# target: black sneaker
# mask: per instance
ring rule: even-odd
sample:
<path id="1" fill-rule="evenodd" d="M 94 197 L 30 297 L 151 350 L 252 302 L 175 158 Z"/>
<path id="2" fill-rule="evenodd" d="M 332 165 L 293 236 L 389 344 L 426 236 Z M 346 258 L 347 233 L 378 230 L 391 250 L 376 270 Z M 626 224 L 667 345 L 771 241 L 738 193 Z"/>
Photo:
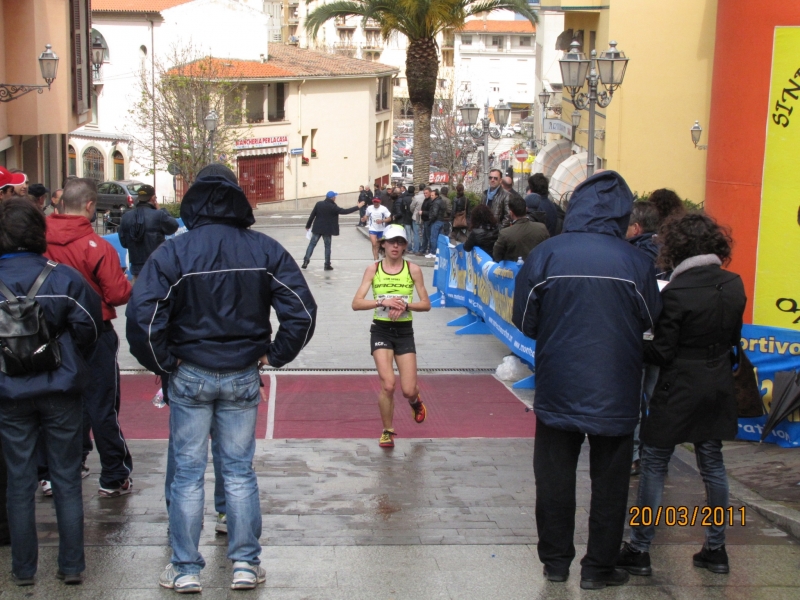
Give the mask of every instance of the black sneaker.
<path id="1" fill-rule="evenodd" d="M 327 264 L 324 266 L 324 270 L 329 271 L 334 269 L 331 264 Z"/>
<path id="2" fill-rule="evenodd" d="M 568 572 L 564 573 L 549 570 L 546 564 L 543 568 L 543 574 L 546 579 L 551 582 L 561 583 L 567 581 L 568 577 Z"/>
<path id="3" fill-rule="evenodd" d="M 304 260 L 301 266 L 301 268 L 306 269 L 310 261 Z"/>
<path id="4" fill-rule="evenodd" d="M 632 462 L 630 476 L 636 476 L 640 475 L 641 471 L 641 462 L 638 458 Z"/>
<path id="5" fill-rule="evenodd" d="M 707 569 L 713 573 L 720 574 L 729 574 L 729 565 L 728 558 L 724 544 L 721 547 L 715 550 L 709 550 L 704 546 L 701 551 L 693 555 L 693 566 Z"/>
<path id="6" fill-rule="evenodd" d="M 649 552 L 637 551 L 628 543 L 624 542 L 619 554 L 616 565 L 619 568 L 623 569 L 632 575 L 643 576 L 650 576 L 652 572 Z"/>
<path id="7" fill-rule="evenodd" d="M 630 577 L 627 571 L 617 568 L 615 568 L 612 572 L 607 575 L 594 578 L 586 578 L 582 577 L 580 584 L 581 589 L 590 590 L 596 590 L 603 589 L 608 586 L 620 586 L 628 582 Z"/>

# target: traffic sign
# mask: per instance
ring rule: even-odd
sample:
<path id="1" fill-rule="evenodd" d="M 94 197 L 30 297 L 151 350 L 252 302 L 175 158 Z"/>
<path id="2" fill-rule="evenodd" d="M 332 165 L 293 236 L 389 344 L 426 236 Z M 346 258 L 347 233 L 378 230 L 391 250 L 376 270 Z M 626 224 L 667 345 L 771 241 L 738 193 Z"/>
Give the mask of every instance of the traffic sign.
<path id="1" fill-rule="evenodd" d="M 290 154 L 293 155 L 302 155 L 303 153 L 303 148 L 293 148 L 291 149 L 290 150 Z"/>
<path id="2" fill-rule="evenodd" d="M 514 152 L 514 154 L 515 158 L 520 162 L 525 162 L 528 158 L 529 154 L 528 153 L 525 149 L 521 148 Z"/>

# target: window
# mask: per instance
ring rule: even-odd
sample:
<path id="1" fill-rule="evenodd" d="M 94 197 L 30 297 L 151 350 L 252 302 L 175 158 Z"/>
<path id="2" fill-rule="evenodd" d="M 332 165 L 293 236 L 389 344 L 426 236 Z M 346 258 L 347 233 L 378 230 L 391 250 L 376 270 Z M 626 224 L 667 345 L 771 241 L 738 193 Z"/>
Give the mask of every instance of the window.
<path id="1" fill-rule="evenodd" d="M 472 35 L 463 35 L 462 33 L 461 38 L 461 44 L 464 45 L 468 45 L 468 46 L 472 45 Z"/>
<path id="2" fill-rule="evenodd" d="M 503 47 L 504 43 L 504 37 L 502 36 L 492 36 L 491 39 L 491 46 L 498 47 Z"/>
<path id="3" fill-rule="evenodd" d="M 118 151 L 113 152 L 114 172 L 114 180 L 125 180 L 125 167 L 123 155 Z"/>
<path id="4" fill-rule="evenodd" d="M 264 119 L 264 84 L 246 85 L 246 117 L 247 123 L 263 123 Z"/>
<path id="5" fill-rule="evenodd" d="M 378 78 L 378 83 L 376 93 L 376 112 L 389 109 L 390 105 L 391 95 L 390 91 L 391 87 L 391 76 Z"/>
<path id="6" fill-rule="evenodd" d="M 93 179 L 98 182 L 105 180 L 105 173 L 104 158 L 101 152 L 96 147 L 88 147 L 83 154 L 83 177 Z"/>
<path id="7" fill-rule="evenodd" d="M 270 122 L 285 121 L 285 104 L 287 83 L 272 83 L 268 85 L 268 119 Z"/>
<path id="8" fill-rule="evenodd" d="M 88 0 L 71 0 L 71 24 L 73 95 L 73 107 L 78 116 L 89 112 L 91 100 L 90 89 L 91 80 L 90 57 L 91 40 L 85 39 L 90 32 L 88 25 L 91 21 L 90 9 Z"/>
<path id="9" fill-rule="evenodd" d="M 315 148 L 315 140 L 318 129 L 311 129 L 311 158 L 317 158 L 317 152 Z"/>
<path id="10" fill-rule="evenodd" d="M 309 159 L 307 155 L 306 147 L 309 136 L 302 136 L 301 144 L 303 152 L 301 158 L 301 162 L 302 166 L 309 166 Z"/>
<path id="11" fill-rule="evenodd" d="M 452 50 L 442 50 L 442 66 L 446 67 L 450 67 L 454 66 L 454 56 Z"/>
<path id="12" fill-rule="evenodd" d="M 490 82 L 489 84 L 489 88 L 491 92 L 495 93 L 499 93 L 500 89 L 500 87 L 499 82 Z"/>
<path id="13" fill-rule="evenodd" d="M 68 176 L 76 176 L 76 170 L 77 160 L 75 148 L 71 145 L 68 146 Z"/>
<path id="14" fill-rule="evenodd" d="M 519 39 L 519 46 L 522 47 L 530 47 L 531 45 L 531 37 L 529 36 L 520 36 Z"/>

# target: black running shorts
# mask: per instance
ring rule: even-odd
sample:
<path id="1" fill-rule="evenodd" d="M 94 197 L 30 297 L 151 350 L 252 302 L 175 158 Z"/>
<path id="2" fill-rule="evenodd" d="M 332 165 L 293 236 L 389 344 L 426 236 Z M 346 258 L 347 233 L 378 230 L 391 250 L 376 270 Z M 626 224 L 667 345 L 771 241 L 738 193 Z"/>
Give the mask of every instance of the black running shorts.
<path id="1" fill-rule="evenodd" d="M 370 331 L 371 335 L 370 338 L 371 354 L 376 350 L 384 349 L 393 350 L 395 355 L 401 355 L 409 353 L 416 353 L 415 345 L 411 323 L 395 325 L 384 325 L 383 322 L 379 323 L 373 322 Z"/>

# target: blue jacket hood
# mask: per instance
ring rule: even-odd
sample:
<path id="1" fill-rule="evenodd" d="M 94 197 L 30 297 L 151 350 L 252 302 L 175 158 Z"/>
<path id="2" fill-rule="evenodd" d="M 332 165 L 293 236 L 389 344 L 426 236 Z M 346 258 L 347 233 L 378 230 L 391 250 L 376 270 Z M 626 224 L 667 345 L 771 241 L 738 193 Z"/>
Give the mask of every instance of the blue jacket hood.
<path id="1" fill-rule="evenodd" d="M 563 225 L 563 233 L 578 232 L 598 233 L 615 236 L 624 240 L 629 221 L 633 203 L 633 195 L 624 179 L 616 171 L 603 171 L 594 175 L 579 185 L 572 195 Z"/>
<path id="2" fill-rule="evenodd" d="M 248 228 L 256 222 L 250 204 L 241 188 L 222 177 L 216 176 L 199 177 L 189 189 L 182 200 L 180 214 L 186 227 L 190 230 L 199 226 L 210 223 L 219 223 L 231 225 L 241 228 Z"/>

